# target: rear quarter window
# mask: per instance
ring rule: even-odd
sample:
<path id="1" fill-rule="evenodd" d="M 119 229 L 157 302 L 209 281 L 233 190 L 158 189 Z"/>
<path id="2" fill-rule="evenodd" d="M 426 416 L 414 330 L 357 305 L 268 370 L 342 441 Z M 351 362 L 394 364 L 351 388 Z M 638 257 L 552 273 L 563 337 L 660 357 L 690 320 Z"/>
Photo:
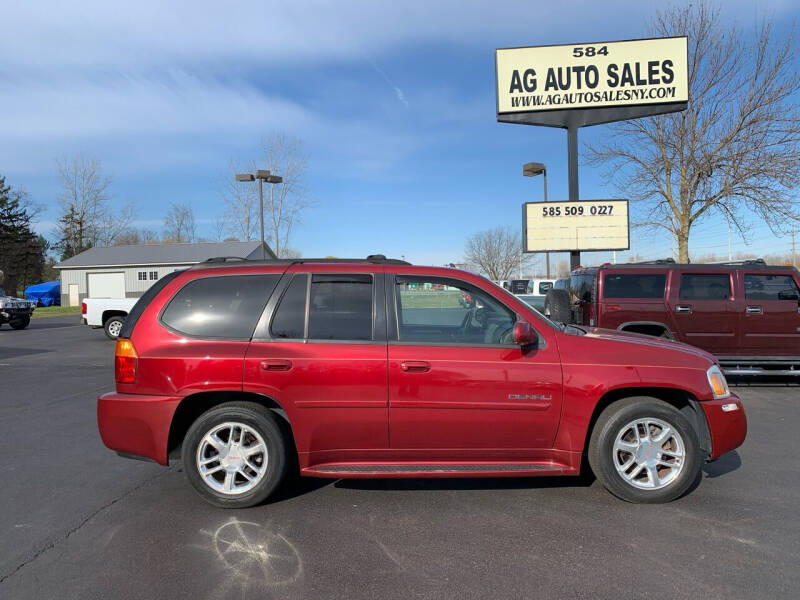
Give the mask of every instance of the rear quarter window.
<path id="1" fill-rule="evenodd" d="M 193 337 L 242 340 L 250 339 L 256 324 L 272 291 L 281 276 L 277 274 L 265 274 L 263 275 L 229 275 L 199 278 L 188 282 L 171 299 L 161 315 L 161 322 L 176 332 Z"/>
<path id="2" fill-rule="evenodd" d="M 785 300 L 796 301 L 800 299 L 800 292 L 793 277 L 785 274 L 745 274 L 744 279 L 744 283 L 746 299 L 751 300 Z"/>

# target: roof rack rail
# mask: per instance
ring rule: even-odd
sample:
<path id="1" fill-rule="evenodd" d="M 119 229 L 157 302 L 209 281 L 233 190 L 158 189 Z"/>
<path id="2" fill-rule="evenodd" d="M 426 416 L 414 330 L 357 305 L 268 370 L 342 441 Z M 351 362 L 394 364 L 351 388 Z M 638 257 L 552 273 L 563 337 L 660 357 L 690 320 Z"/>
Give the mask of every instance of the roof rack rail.
<path id="1" fill-rule="evenodd" d="M 756 266 L 754 265 L 763 266 L 767 265 L 763 258 L 757 258 L 755 259 L 747 259 L 732 261 L 726 261 L 711 263 L 703 263 L 706 264 L 719 265 L 742 266 Z"/>
<path id="2" fill-rule="evenodd" d="M 375 254 L 366 256 L 366 259 L 354 259 L 332 258 L 306 258 L 292 259 L 288 261 L 292 264 L 316 263 L 320 262 L 331 263 L 359 263 L 368 262 L 374 264 L 411 265 L 411 263 L 401 260 L 388 258 L 384 255 L 378 254 Z"/>
<path id="3" fill-rule="evenodd" d="M 235 256 L 220 256 L 216 257 L 212 257 L 203 262 L 210 263 L 223 263 L 229 261 L 246 261 L 247 259 L 243 257 Z"/>
<path id="4" fill-rule="evenodd" d="M 651 260 L 647 261 L 643 261 L 631 263 L 624 263 L 626 264 L 647 265 L 670 264 L 676 264 L 676 262 L 673 258 L 669 257 L 668 258 Z"/>
<path id="5" fill-rule="evenodd" d="M 266 260 L 255 259 L 251 260 L 246 258 L 234 256 L 223 256 L 210 258 L 194 266 L 200 268 L 211 265 L 223 265 L 228 262 L 239 261 L 255 264 L 259 263 L 277 265 L 288 265 L 312 263 L 362 263 L 366 262 L 374 264 L 401 265 L 410 265 L 411 263 L 403 260 L 387 258 L 385 255 L 378 254 L 368 255 L 365 259 L 343 258 L 308 258 L 286 259 L 264 259 Z"/>

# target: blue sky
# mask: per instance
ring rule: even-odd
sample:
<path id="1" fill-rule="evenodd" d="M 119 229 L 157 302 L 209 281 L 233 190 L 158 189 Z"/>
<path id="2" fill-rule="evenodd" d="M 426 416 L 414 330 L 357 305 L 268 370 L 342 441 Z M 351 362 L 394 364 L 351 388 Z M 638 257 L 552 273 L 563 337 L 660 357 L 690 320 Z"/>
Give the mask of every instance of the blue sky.
<path id="1" fill-rule="evenodd" d="M 113 181 L 112 196 L 121 203 L 136 202 L 139 226 L 157 230 L 170 201 L 192 203 L 203 235 L 210 236 L 213 221 L 222 211 L 221 189 L 230 160 L 254 159 L 262 136 L 277 130 L 303 139 L 310 154 L 310 190 L 315 202 L 290 242 L 305 255 L 363 256 L 376 251 L 430 265 L 460 261 L 466 236 L 494 225 L 519 225 L 521 203 L 541 199 L 541 181 L 521 177 L 521 164 L 533 160 L 547 163 L 551 200 L 567 197 L 566 134 L 559 130 L 496 123 L 494 101 L 494 48 L 646 37 L 648 16 L 663 2 L 524 2 L 414 1 L 218 3 L 204 1 L 141 2 L 125 5 L 85 0 L 71 7 L 61 2 L 4 3 L 4 34 L 0 39 L 0 133 L 0 171 L 11 185 L 24 187 L 43 208 L 38 228 L 48 234 L 58 216 L 56 158 L 69 153 L 98 158 Z M 800 8 L 795 1 L 753 2 L 725 1 L 724 16 L 750 30 L 758 16 L 773 15 L 781 33 L 800 16 Z M 727 226 L 707 221 L 692 236 L 695 253 L 727 252 Z M 649 258 L 670 255 L 671 243 L 667 235 L 635 232 L 631 250 Z M 616 192 L 602 183 L 602 168 L 581 167 L 581 198 L 615 197 Z M 764 253 L 786 251 L 790 243 L 757 226 L 748 249 L 737 239 L 736 247 Z M 604 134 L 604 126 L 580 130 L 582 142 Z M 585 263 L 608 260 L 608 253 L 587 257 Z"/>

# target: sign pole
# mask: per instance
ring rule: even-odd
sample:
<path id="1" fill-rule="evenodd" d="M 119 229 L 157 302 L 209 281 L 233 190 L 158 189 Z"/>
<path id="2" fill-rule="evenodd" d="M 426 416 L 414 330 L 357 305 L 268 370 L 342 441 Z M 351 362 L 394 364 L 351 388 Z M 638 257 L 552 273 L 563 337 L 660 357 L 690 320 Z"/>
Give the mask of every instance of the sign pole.
<path id="1" fill-rule="evenodd" d="M 578 161 L 578 127 L 574 124 L 570 124 L 567 128 L 568 146 L 568 173 L 569 201 L 579 201 Z M 580 265 L 580 251 L 570 251 L 570 272 Z"/>
<path id="2" fill-rule="evenodd" d="M 688 39 L 687 36 L 495 49 L 496 114 L 498 122 L 563 128 L 567 129 L 568 175 L 569 202 L 552 203 L 533 214 L 526 207 L 523 223 L 525 252 L 570 251 L 570 271 L 581 263 L 580 251 L 602 251 L 630 249 L 628 204 L 624 205 L 624 216 L 615 207 L 622 208 L 619 200 L 609 200 L 607 205 L 592 201 L 579 202 L 578 155 L 578 128 L 682 111 L 687 108 L 689 97 L 688 61 Z M 618 234 L 613 244 L 607 236 L 596 235 L 596 227 L 613 230 Z M 530 243 L 530 227 L 537 227 L 541 235 L 551 237 Z M 575 238 L 572 242 L 564 243 L 565 229 Z M 559 227 L 550 226 L 558 221 Z"/>

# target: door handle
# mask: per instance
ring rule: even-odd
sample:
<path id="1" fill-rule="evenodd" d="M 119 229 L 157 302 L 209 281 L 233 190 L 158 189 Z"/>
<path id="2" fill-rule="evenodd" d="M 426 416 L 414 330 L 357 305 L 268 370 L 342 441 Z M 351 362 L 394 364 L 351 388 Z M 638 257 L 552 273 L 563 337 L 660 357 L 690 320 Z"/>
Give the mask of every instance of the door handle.
<path id="1" fill-rule="evenodd" d="M 762 314 L 763 312 L 762 307 L 760 306 L 747 306 L 746 309 L 746 314 Z"/>
<path id="2" fill-rule="evenodd" d="M 422 361 L 406 361 L 400 363 L 401 370 L 408 372 L 429 372 L 431 367 L 429 362 Z"/>
<path id="3" fill-rule="evenodd" d="M 676 313 L 685 314 L 691 314 L 693 308 L 689 305 L 678 305 L 674 308 Z"/>
<path id="4" fill-rule="evenodd" d="M 262 370 L 271 371 L 289 371 L 292 367 L 292 363 L 290 360 L 276 359 L 270 359 L 261 361 L 260 366 Z"/>

